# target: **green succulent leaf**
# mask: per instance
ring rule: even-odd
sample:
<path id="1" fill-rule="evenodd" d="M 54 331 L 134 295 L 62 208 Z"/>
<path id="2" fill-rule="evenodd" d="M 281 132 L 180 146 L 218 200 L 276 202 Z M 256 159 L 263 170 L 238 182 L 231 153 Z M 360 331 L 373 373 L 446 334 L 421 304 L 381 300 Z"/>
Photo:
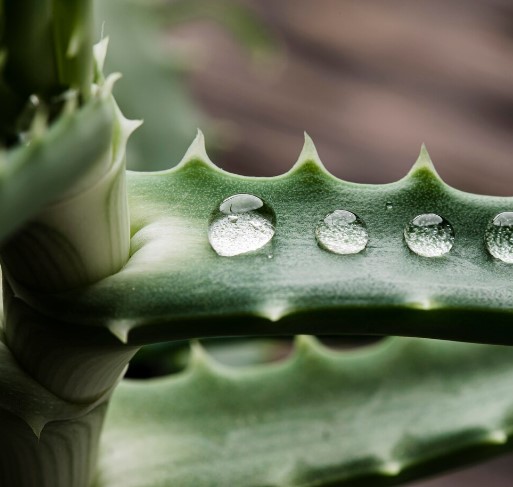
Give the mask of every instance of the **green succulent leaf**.
<path id="1" fill-rule="evenodd" d="M 26 130 L 27 108 L 31 106 L 31 98 L 43 103 L 50 113 L 52 119 L 58 115 L 62 101 L 62 95 L 69 90 L 76 92 L 82 102 L 87 101 L 91 93 L 93 59 L 92 54 L 92 2 L 88 0 L 20 0 L 16 2 L 0 0 L 0 107 L 0 146 L 10 146 L 18 142 L 20 133 Z"/>
<path id="2" fill-rule="evenodd" d="M 15 291 L 36 309 L 75 324 L 107 326 L 126 343 L 137 344 L 194 337 L 293 334 L 372 334 L 414 336 L 502 344 L 513 344 L 511 265 L 493 258 L 484 245 L 484 231 L 495 214 L 513 209 L 513 199 L 468 194 L 449 187 L 436 175 L 425 149 L 411 172 L 398 182 L 384 185 L 368 185 L 345 182 L 333 177 L 322 167 L 312 144 L 308 140 L 297 164 L 286 175 L 270 178 L 243 177 L 223 172 L 208 161 L 200 135 L 178 167 L 157 174 L 128 173 L 132 233 L 131 258 L 122 271 L 95 284 L 77 291 L 53 295 L 28 293 L 19 287 Z M 240 193 L 248 193 L 263 199 L 276 214 L 276 233 L 270 243 L 261 250 L 230 257 L 219 256 L 209 244 L 208 233 L 211 216 L 225 198 Z M 365 250 L 353 255 L 338 255 L 323 249 L 316 243 L 315 228 L 319 221 L 336 209 L 349 210 L 359 216 L 367 226 L 369 241 Z M 416 215 L 436 212 L 452 224 L 455 234 L 454 248 L 442 257 L 423 257 L 409 250 L 402 235 L 405 227 Z"/>
<path id="3" fill-rule="evenodd" d="M 306 337 L 301 337 L 292 356 L 283 362 L 244 368 L 231 368 L 215 362 L 199 348 L 194 349 L 188 369 L 174 376 L 144 381 L 124 381 L 113 396 L 102 441 L 97 487 L 145 487 L 168 486 L 193 487 L 222 486 L 271 487 L 368 486 L 395 485 L 452 466 L 508 450 L 513 429 L 512 349 L 508 347 L 401 338 L 388 339 L 374 346 L 342 353 L 328 350 Z"/>
<path id="4" fill-rule="evenodd" d="M 56 421 L 67 420 L 83 416 L 104 402 L 111 393 L 112 388 L 95 401 L 83 404 L 66 401 L 51 393 L 24 371 L 21 368 L 5 343 L 4 333 L 0 327 L 0 414 L 7 412 L 21 419 L 33 432 L 38 438 L 46 424 Z"/>
<path id="5" fill-rule="evenodd" d="M 47 129 L 43 127 L 43 133 L 38 133 L 28 144 L 0 154 L 0 241 L 5 239 L 47 204 L 55 201 L 74 183 L 84 176 L 93 161 L 97 160 L 110 150 L 114 112 L 112 99 L 98 96 L 79 110 L 65 114 Z"/>

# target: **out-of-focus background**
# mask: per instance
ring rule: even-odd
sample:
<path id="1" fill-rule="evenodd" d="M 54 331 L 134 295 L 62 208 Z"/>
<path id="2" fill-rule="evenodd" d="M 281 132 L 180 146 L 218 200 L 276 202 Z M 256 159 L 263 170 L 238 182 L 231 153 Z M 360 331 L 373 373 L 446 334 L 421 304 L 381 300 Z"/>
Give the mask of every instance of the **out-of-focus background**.
<path id="1" fill-rule="evenodd" d="M 145 126 L 134 139 L 135 146 L 129 162 L 133 168 L 158 169 L 177 163 L 199 126 L 207 133 L 207 147 L 216 163 L 231 171 L 254 175 L 274 175 L 286 171 L 295 161 L 300 150 L 305 129 L 314 139 L 323 162 L 335 175 L 357 182 L 388 182 L 403 176 L 417 157 L 421 143 L 425 142 L 440 173 L 450 184 L 467 191 L 505 195 L 513 195 L 513 56 L 513 2 L 509 0 L 365 0 L 324 0 L 320 3 L 306 0 L 137 0 L 111 0 L 100 3 L 100 17 L 105 19 L 104 31 L 111 37 L 109 69 L 122 70 L 125 78 L 118 83 L 117 94 L 129 116 L 145 118 Z M 151 5 L 157 16 L 148 14 L 143 5 Z M 157 38 L 155 28 L 167 33 Z"/>
<path id="2" fill-rule="evenodd" d="M 218 165 L 233 172 L 249 175 L 270 176 L 288 171 L 300 153 L 305 129 L 313 137 L 325 166 L 335 175 L 351 181 L 373 183 L 391 182 L 403 176 L 417 158 L 421 143 L 425 142 L 439 173 L 449 184 L 465 191 L 498 195 L 513 195 L 513 0 L 322 0 L 111 0 L 98 2 L 99 28 L 111 37 L 108 69 L 125 73 L 115 90 L 120 105 L 129 116 L 146 120 L 129 147 L 129 165 L 136 170 L 160 170 L 176 164 L 195 135 L 196 127 L 201 127 L 207 135 L 207 150 Z M 412 485 L 419 487 L 510 487 L 513 483 L 513 457 L 505 457 L 480 466 Z"/>

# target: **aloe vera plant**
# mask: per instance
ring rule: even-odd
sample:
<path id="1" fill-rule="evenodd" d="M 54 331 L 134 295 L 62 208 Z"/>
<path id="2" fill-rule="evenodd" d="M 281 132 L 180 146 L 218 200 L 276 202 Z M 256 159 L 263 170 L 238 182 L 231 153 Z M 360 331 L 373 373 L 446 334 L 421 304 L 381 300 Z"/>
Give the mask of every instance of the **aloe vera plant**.
<path id="1" fill-rule="evenodd" d="M 1 115 L 0 226 L 3 293 L 0 345 L 0 485 L 21 487 L 294 486 L 394 485 L 509 450 L 513 419 L 510 259 L 511 198 L 472 195 L 450 188 L 438 177 L 424 148 L 407 177 L 388 185 L 365 185 L 343 182 L 326 173 L 308 136 L 297 163 L 287 174 L 272 178 L 249 178 L 223 172 L 209 161 L 200 132 L 177 167 L 156 173 L 125 172 L 125 144 L 138 123 L 124 118 L 111 93 L 116 77 L 101 74 L 108 43 L 104 40 L 92 50 L 92 15 L 89 1 L 25 0 L 0 2 Z M 298 335 L 291 356 L 278 363 L 239 368 L 219 364 L 195 341 L 186 368 L 176 375 L 139 382 L 121 380 L 131 358 L 143 346 L 163 341 L 255 335 Z M 336 353 L 305 334 L 355 334 L 398 335 L 363 349 Z"/>

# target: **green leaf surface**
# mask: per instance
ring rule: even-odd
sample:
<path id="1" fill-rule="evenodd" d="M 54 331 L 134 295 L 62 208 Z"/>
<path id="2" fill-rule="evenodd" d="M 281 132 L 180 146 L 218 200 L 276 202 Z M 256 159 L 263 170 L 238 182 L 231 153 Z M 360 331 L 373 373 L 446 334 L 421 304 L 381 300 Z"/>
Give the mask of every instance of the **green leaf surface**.
<path id="1" fill-rule="evenodd" d="M 2 15 L 5 20 L 3 40 L 7 54 L 7 60 L 5 70 L 5 79 L 12 89 L 25 98 L 33 94 L 48 97 L 55 96 L 71 88 L 81 90 L 81 94 L 87 98 L 90 90 L 92 67 L 92 2 L 88 0 L 19 0 L 15 2 L 5 1 Z"/>
<path id="2" fill-rule="evenodd" d="M 39 436 L 45 425 L 53 421 L 73 419 L 87 414 L 105 401 L 111 393 L 112 388 L 96 400 L 86 404 L 75 403 L 66 401 L 51 393 L 22 369 L 6 345 L 3 331 L 0 327 L 0 413 L 6 411 L 21 419 L 31 428 L 35 435 Z"/>
<path id="3" fill-rule="evenodd" d="M 0 241 L 5 239 L 47 204 L 57 201 L 60 196 L 85 174 L 91 165 L 91 161 L 95 161 L 110 150 L 110 146 L 114 116 L 114 110 L 111 98 L 99 97 L 89 103 L 79 110 L 63 116 L 42 135 L 31 140 L 30 144 L 0 154 Z"/>
<path id="4" fill-rule="evenodd" d="M 507 347 L 400 338 L 392 338 L 370 347 L 342 353 L 328 350 L 306 337 L 301 337 L 293 355 L 283 362 L 246 368 L 231 368 L 216 363 L 199 349 L 195 349 L 188 369 L 174 376 L 144 381 L 124 381 L 115 393 L 108 413 L 101 451 L 97 487 L 223 487 L 234 486 L 257 487 L 370 486 L 393 485 L 509 449 L 513 425 L 513 349 Z"/>
<path id="5" fill-rule="evenodd" d="M 485 248 L 483 232 L 496 213 L 513 209 L 513 199 L 468 194 L 449 187 L 437 177 L 425 150 L 410 173 L 398 182 L 384 185 L 367 185 L 344 182 L 327 173 L 318 160 L 314 148 L 308 141 L 298 163 L 286 175 L 270 178 L 241 177 L 221 171 L 209 162 L 199 137 L 177 168 L 159 173 L 128 173 L 132 232 L 131 258 L 122 271 L 89 287 L 67 293 L 39 296 L 17 288 L 17 293 L 36 309 L 76 324 L 108 326 L 121 340 L 137 344 L 192 337 L 292 334 L 371 334 L 412 336 L 507 344 L 513 344 L 511 266 L 492 257 Z M 213 212 L 225 198 L 238 193 L 250 193 L 263 199 L 276 213 L 276 235 L 263 250 L 231 257 L 220 257 L 208 242 L 209 221 Z M 355 212 L 367 225 L 370 240 L 366 249 L 355 255 L 337 255 L 320 248 L 315 239 L 315 227 L 322 218 L 338 208 Z M 449 254 L 436 258 L 422 257 L 409 250 L 402 235 L 405 227 L 416 215 L 433 212 L 444 217 L 454 226 L 455 244 Z"/>

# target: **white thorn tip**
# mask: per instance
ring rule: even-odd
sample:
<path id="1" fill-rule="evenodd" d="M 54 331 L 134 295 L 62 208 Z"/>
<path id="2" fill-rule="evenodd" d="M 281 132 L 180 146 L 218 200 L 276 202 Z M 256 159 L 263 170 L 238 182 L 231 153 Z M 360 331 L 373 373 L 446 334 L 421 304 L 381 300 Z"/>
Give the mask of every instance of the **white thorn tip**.
<path id="1" fill-rule="evenodd" d="M 439 178 L 439 176 L 435 168 L 426 146 L 423 142 L 418 158 L 407 175 L 411 175 L 415 173 L 420 170 L 427 170 Z"/>
<path id="2" fill-rule="evenodd" d="M 312 335 L 296 335 L 294 339 L 294 348 L 299 351 L 300 350 L 316 350 L 319 348 L 320 344 L 316 337 Z"/>
<path id="3" fill-rule="evenodd" d="M 401 465 L 397 462 L 393 461 L 389 461 L 391 462 L 387 462 L 381 466 L 380 471 L 383 475 L 390 476 L 394 476 L 398 475 L 401 471 Z"/>
<path id="4" fill-rule="evenodd" d="M 287 314 L 287 309 L 288 309 L 286 305 L 282 303 L 269 303 L 264 306 L 262 310 L 261 315 L 266 318 L 273 322 L 277 322 L 284 316 Z"/>
<path id="5" fill-rule="evenodd" d="M 143 124 L 143 120 L 131 120 L 124 118 L 122 122 L 123 127 L 125 134 L 127 137 L 129 136 L 137 129 Z"/>
<path id="6" fill-rule="evenodd" d="M 101 91 L 104 97 L 107 97 L 111 95 L 114 86 L 117 81 L 122 78 L 122 77 L 121 73 L 111 73 L 106 79 L 101 89 Z"/>
<path id="7" fill-rule="evenodd" d="M 116 320 L 111 322 L 107 326 L 109 330 L 118 340 L 124 344 L 127 344 L 128 340 L 128 335 L 131 327 L 130 323 L 126 320 Z"/>
<path id="8" fill-rule="evenodd" d="M 94 45 L 93 49 L 94 57 L 97 67 L 98 71 L 102 72 L 104 65 L 107 53 L 109 41 L 109 37 L 103 37 L 103 23 L 102 26 L 102 38 L 99 42 Z"/>
<path id="9" fill-rule="evenodd" d="M 38 441 L 40 440 L 41 434 L 46 424 L 46 421 L 40 417 L 34 417 L 27 420 L 27 423 L 32 431 L 36 437 Z"/>
<path id="10" fill-rule="evenodd" d="M 487 440 L 489 443 L 496 444 L 501 445 L 499 444 L 504 444 L 508 441 L 508 436 L 506 432 L 502 430 L 491 431 L 487 436 Z"/>
<path id="11" fill-rule="evenodd" d="M 412 302 L 410 306 L 413 308 L 423 310 L 430 310 L 435 308 L 436 306 L 434 302 L 427 298 L 422 298 L 416 300 Z"/>
<path id="12" fill-rule="evenodd" d="M 301 151 L 295 164 L 293 165 L 292 170 L 294 170 L 306 163 L 312 161 L 320 167 L 324 167 L 320 159 L 315 145 L 311 137 L 304 131 L 304 143 Z"/>
<path id="13" fill-rule="evenodd" d="M 204 133 L 198 128 L 196 136 L 190 145 L 179 164 L 179 165 L 183 165 L 190 161 L 195 159 L 199 159 L 209 164 L 214 165 L 210 159 L 206 151 Z"/>
<path id="14" fill-rule="evenodd" d="M 188 367 L 192 369 L 196 369 L 199 367 L 204 368 L 208 365 L 211 365 L 211 358 L 202 344 L 198 340 L 194 340 L 190 342 L 190 355 L 188 365 Z"/>

